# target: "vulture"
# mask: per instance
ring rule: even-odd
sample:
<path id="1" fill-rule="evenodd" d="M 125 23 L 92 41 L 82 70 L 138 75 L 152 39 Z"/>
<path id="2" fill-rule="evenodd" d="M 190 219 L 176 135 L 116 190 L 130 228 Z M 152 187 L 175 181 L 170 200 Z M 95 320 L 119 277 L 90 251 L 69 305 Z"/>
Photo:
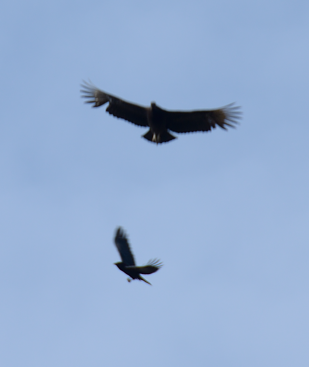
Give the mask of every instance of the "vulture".
<path id="1" fill-rule="evenodd" d="M 115 244 L 122 260 L 123 261 L 115 263 L 118 268 L 126 274 L 131 277 L 127 279 L 129 283 L 133 279 L 141 280 L 151 285 L 148 281 L 143 278 L 140 274 L 151 274 L 159 270 L 163 265 L 158 259 L 150 260 L 146 265 L 142 266 L 136 266 L 135 263 L 134 257 L 130 248 L 127 237 L 120 226 L 116 231 L 115 240 Z"/>
<path id="2" fill-rule="evenodd" d="M 125 101 L 119 98 L 104 92 L 97 88 L 93 85 L 84 81 L 82 85 L 82 97 L 87 99 L 86 103 L 94 104 L 92 107 L 98 107 L 108 103 L 106 110 L 109 114 L 128 121 L 138 126 L 150 128 L 142 137 L 157 144 L 168 142 L 176 138 L 169 132 L 184 133 L 204 131 L 209 131 L 217 126 L 226 130 L 227 126 L 232 127 L 236 127 L 232 124 L 237 124 L 241 114 L 240 107 L 235 106 L 234 103 L 230 104 L 218 109 L 210 110 L 182 111 L 169 111 L 161 108 L 153 102 L 150 107 L 145 107 Z"/>

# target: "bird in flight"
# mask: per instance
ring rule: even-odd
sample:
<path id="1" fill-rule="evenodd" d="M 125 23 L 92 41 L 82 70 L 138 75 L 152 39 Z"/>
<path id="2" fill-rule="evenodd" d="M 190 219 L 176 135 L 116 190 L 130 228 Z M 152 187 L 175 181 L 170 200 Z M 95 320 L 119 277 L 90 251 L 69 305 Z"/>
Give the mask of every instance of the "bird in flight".
<path id="1" fill-rule="evenodd" d="M 176 138 L 169 132 L 184 133 L 204 131 L 209 131 L 218 126 L 226 130 L 227 126 L 232 127 L 236 127 L 232 124 L 237 124 L 241 114 L 240 107 L 235 106 L 233 103 L 221 108 L 213 110 L 179 111 L 169 111 L 161 108 L 152 102 L 150 107 L 145 107 L 125 101 L 119 98 L 104 92 L 97 88 L 93 85 L 84 81 L 82 85 L 82 97 L 87 99 L 86 103 L 92 103 L 94 108 L 108 103 L 106 110 L 109 114 L 128 121 L 138 126 L 147 127 L 150 129 L 142 136 L 149 141 L 158 144 L 171 141 Z"/>
<path id="2" fill-rule="evenodd" d="M 116 231 L 115 240 L 115 244 L 122 260 L 122 262 L 114 263 L 118 268 L 125 273 L 131 277 L 127 279 L 129 282 L 133 279 L 138 279 L 143 281 L 151 285 L 148 281 L 143 278 L 140 274 L 151 274 L 159 270 L 163 265 L 158 259 L 150 260 L 146 265 L 142 266 L 136 266 L 135 263 L 134 257 L 131 250 L 129 245 L 128 240 L 122 228 L 120 226 Z"/>

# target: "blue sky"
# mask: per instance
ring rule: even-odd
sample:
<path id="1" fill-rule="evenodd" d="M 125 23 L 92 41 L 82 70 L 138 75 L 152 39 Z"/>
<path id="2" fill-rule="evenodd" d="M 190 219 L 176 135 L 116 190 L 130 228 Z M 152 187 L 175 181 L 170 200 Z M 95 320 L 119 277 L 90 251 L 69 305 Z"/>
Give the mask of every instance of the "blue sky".
<path id="1" fill-rule="evenodd" d="M 309 5 L 306 1 L 128 1 L 56 1 L 51 3 L 3 1 L 0 17 L 1 71 L 0 192 L 1 223 L 0 240 L 0 325 L 1 365 L 8 367 L 65 366 L 134 366 L 145 363 L 150 366 L 309 366 L 309 267 L 308 125 Z M 89 78 L 101 89 L 127 100 L 144 105 L 154 101 L 163 108 L 188 110 L 217 108 L 235 101 L 243 110 L 243 119 L 237 129 L 182 135 L 168 144 L 158 146 L 140 138 L 147 131 L 106 114 L 105 108 L 91 109 L 80 97 L 80 82 Z M 120 260 L 112 239 L 119 224 L 127 231 L 137 263 L 142 265 L 155 256 L 164 262 L 164 268 L 147 278 L 154 286 L 136 281 L 127 284 L 126 276 L 112 264 Z"/>

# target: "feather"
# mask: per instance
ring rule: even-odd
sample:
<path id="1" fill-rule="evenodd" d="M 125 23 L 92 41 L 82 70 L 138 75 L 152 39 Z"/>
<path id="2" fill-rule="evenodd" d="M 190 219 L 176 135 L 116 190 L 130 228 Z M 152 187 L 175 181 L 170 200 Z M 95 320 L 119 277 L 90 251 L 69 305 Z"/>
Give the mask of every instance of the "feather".
<path id="1" fill-rule="evenodd" d="M 146 265 L 142 266 L 127 266 L 128 271 L 129 270 L 133 270 L 138 272 L 141 274 L 151 274 L 159 270 L 163 265 L 158 259 L 153 259 L 155 260 L 150 260 Z"/>
<path id="2" fill-rule="evenodd" d="M 135 261 L 126 236 L 124 232 L 121 227 L 119 227 L 116 232 L 115 240 L 115 244 L 117 248 L 123 262 L 126 266 L 135 266 Z"/>
<path id="3" fill-rule="evenodd" d="M 209 131 L 217 126 L 221 127 L 222 129 L 226 129 L 226 126 L 233 127 L 235 126 L 227 122 L 227 120 L 237 125 L 237 120 L 240 116 L 239 108 L 232 105 L 228 105 L 220 109 L 214 110 L 195 111 L 187 112 L 179 112 L 167 111 L 168 116 L 166 118 L 167 122 L 166 127 L 171 130 L 175 132 L 181 133 L 192 132 L 205 131 Z"/>
<path id="4" fill-rule="evenodd" d="M 102 91 L 90 83 L 84 82 L 81 92 L 83 93 L 82 98 L 88 98 L 88 101 L 85 103 L 93 103 L 93 107 L 98 107 L 108 102 L 110 102 L 106 110 L 108 113 L 116 117 L 121 118 L 130 122 L 136 125 L 146 127 L 148 126 L 147 117 L 147 108 L 134 104 L 130 103 L 118 98 L 108 94 Z"/>

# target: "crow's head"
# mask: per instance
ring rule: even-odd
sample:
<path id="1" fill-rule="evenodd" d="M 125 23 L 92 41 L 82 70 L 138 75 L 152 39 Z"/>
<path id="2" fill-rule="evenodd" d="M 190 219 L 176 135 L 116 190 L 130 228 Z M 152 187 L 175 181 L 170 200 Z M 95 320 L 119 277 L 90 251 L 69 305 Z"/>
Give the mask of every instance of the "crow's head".
<path id="1" fill-rule="evenodd" d="M 121 270 L 123 270 L 125 268 L 125 264 L 124 266 L 123 262 L 117 262 L 113 264 L 115 265 Z"/>

